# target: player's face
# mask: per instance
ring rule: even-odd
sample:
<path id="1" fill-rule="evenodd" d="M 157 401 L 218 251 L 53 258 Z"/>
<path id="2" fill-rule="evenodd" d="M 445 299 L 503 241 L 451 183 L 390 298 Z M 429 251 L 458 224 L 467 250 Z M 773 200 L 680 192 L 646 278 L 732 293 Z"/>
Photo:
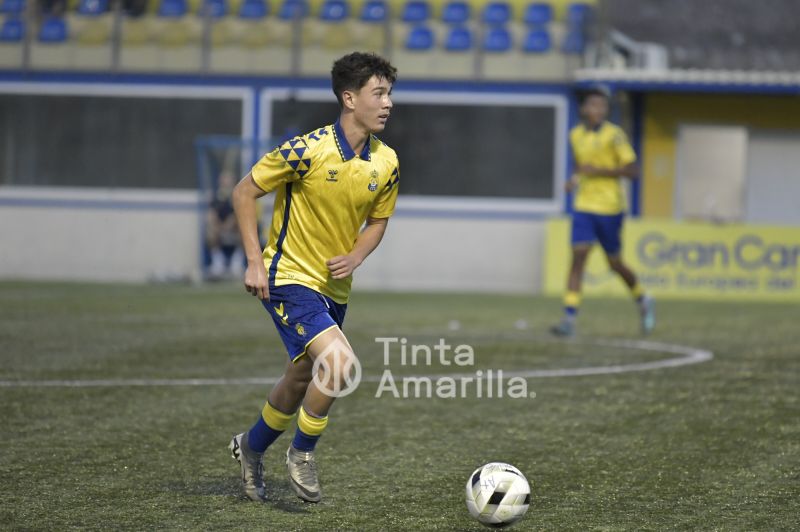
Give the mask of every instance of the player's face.
<path id="1" fill-rule="evenodd" d="M 356 120 L 366 129 L 372 133 L 378 133 L 384 130 L 393 105 L 391 99 L 392 85 L 385 79 L 376 76 L 372 76 L 365 86 L 360 89 L 354 96 L 354 112 Z"/>
<path id="2" fill-rule="evenodd" d="M 586 98 L 581 108 L 581 112 L 584 118 L 590 125 L 594 126 L 603 122 L 607 117 L 609 109 L 608 101 L 604 96 L 596 95 L 591 95 Z"/>

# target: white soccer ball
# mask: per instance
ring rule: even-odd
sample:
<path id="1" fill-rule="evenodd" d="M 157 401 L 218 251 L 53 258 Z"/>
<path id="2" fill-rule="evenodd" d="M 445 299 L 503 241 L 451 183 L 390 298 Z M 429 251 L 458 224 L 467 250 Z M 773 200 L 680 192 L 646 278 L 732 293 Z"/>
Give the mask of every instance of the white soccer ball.
<path id="1" fill-rule="evenodd" d="M 522 518 L 529 508 L 530 500 L 530 486 L 524 475 L 515 467 L 507 463 L 493 462 L 485 465 L 475 470 L 468 480 L 466 486 L 466 505 L 471 515 L 481 523 L 490 527 L 499 528 L 510 525 Z"/>

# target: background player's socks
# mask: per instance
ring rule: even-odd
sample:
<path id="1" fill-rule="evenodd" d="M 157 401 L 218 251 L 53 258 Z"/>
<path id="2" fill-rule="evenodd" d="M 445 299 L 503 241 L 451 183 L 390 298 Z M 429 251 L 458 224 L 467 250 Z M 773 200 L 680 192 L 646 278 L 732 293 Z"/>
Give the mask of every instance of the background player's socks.
<path id="1" fill-rule="evenodd" d="M 262 415 L 248 433 L 248 444 L 251 450 L 262 454 L 267 448 L 271 444 L 286 430 L 291 422 L 293 415 L 283 413 L 279 411 L 267 402 L 262 411 Z"/>
<path id="2" fill-rule="evenodd" d="M 327 426 L 328 421 L 328 417 L 317 417 L 310 414 L 301 406 L 299 413 L 296 432 L 292 445 L 295 449 L 305 452 L 312 452 L 321 434 Z"/>
<path id="3" fill-rule="evenodd" d="M 636 302 L 642 305 L 644 301 L 647 296 L 644 290 L 641 285 L 637 283 L 637 284 L 630 288 L 631 293 Z"/>
<path id="4" fill-rule="evenodd" d="M 581 297 L 579 293 L 575 291 L 568 291 L 564 296 L 563 302 L 564 304 L 564 315 L 561 321 L 550 329 L 551 333 L 557 336 L 566 337 L 572 337 L 575 333 L 575 323 L 578 312 Z"/>
<path id="5" fill-rule="evenodd" d="M 581 300 L 581 296 L 580 293 L 573 291 L 568 291 L 564 296 L 563 302 L 564 304 L 564 313 L 565 311 L 564 319 L 573 324 L 577 315 Z"/>

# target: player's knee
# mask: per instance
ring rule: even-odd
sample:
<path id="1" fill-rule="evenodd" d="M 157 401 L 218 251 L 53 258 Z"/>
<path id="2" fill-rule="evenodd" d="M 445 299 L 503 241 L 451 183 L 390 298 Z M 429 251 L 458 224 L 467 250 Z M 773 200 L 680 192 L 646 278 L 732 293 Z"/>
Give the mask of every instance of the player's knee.
<path id="1" fill-rule="evenodd" d="M 355 355 L 348 349 L 344 349 L 333 352 L 326 353 L 320 361 L 318 368 L 319 376 L 318 374 L 319 381 L 324 386 L 329 389 L 335 390 L 340 389 L 349 382 L 353 374 L 355 362 Z"/>
<path id="2" fill-rule="evenodd" d="M 588 256 L 588 252 L 584 250 L 576 251 L 573 254 L 572 266 L 573 270 L 579 270 L 583 268 L 586 262 L 587 256 Z"/>
<path id="3" fill-rule="evenodd" d="M 292 386 L 306 386 L 312 378 L 312 371 L 313 363 L 309 357 L 304 356 L 294 362 L 289 362 L 285 372 L 285 376 Z"/>

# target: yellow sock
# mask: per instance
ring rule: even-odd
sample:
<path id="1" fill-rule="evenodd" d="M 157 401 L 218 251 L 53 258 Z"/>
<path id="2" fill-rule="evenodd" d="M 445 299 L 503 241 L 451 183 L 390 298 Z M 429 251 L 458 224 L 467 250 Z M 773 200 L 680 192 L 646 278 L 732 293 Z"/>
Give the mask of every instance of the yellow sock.
<path id="1" fill-rule="evenodd" d="M 630 289 L 631 291 L 632 296 L 637 300 L 644 296 L 645 295 L 645 291 L 640 284 L 637 283 L 635 286 Z"/>
<path id="2" fill-rule="evenodd" d="M 573 291 L 567 291 L 564 296 L 563 303 L 565 307 L 575 309 L 580 306 L 581 300 L 581 296 L 579 292 Z"/>
<path id="3" fill-rule="evenodd" d="M 306 409 L 301 407 L 298 417 L 298 428 L 304 433 L 310 436 L 319 436 L 325 429 L 328 423 L 328 417 L 314 417 L 307 413 Z"/>
<path id="4" fill-rule="evenodd" d="M 305 409 L 301 407 L 298 416 L 298 426 L 291 446 L 300 451 L 309 452 L 313 451 L 317 442 L 328 423 L 328 417 L 315 417 L 309 414 Z"/>
<path id="5" fill-rule="evenodd" d="M 267 401 L 262 410 L 262 417 L 266 424 L 271 428 L 278 431 L 285 431 L 289 426 L 294 415 L 286 414 L 277 410 Z"/>

